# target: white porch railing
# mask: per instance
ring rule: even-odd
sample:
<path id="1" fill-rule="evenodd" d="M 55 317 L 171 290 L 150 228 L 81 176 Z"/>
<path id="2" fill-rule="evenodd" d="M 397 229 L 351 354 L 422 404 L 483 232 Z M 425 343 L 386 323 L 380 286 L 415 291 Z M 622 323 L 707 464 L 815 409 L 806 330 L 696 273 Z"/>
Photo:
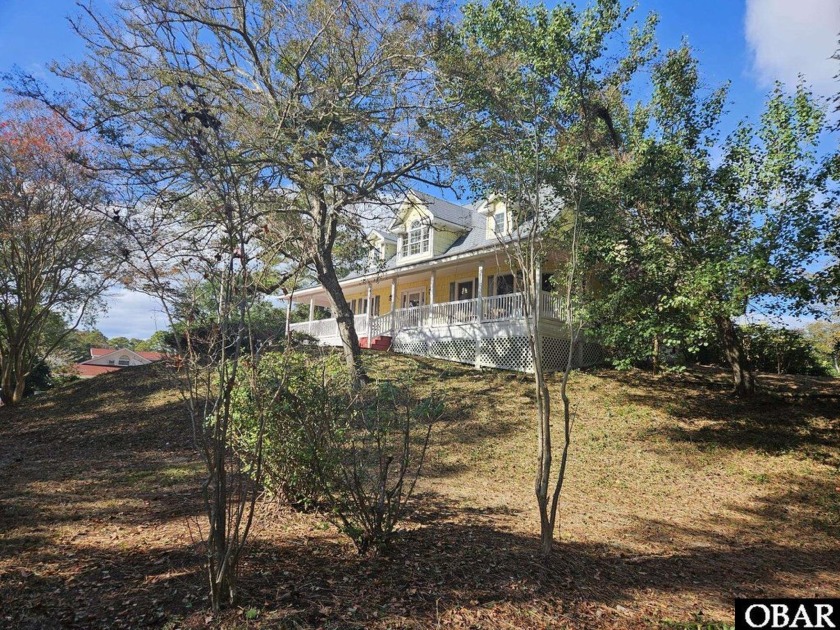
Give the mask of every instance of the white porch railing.
<path id="1" fill-rule="evenodd" d="M 566 321 L 565 303 L 565 300 L 559 296 L 551 294 L 550 292 L 542 291 L 540 299 L 541 311 L 541 316 Z"/>
<path id="2" fill-rule="evenodd" d="M 522 292 L 502 295 L 400 309 L 371 317 L 370 334 L 371 338 L 387 335 L 392 336 L 401 330 L 444 326 L 480 322 L 493 322 L 519 319 L 525 316 L 525 300 Z M 292 324 L 291 329 L 321 339 L 340 336 L 335 318 Z M 562 299 L 547 292 L 542 292 L 540 313 L 541 317 L 561 320 L 565 318 Z M 359 338 L 368 337 L 367 315 L 355 315 L 355 327 Z"/>
<path id="3" fill-rule="evenodd" d="M 525 316 L 525 304 L 524 295 L 520 293 L 513 293 L 484 298 L 482 300 L 482 321 L 496 321 L 520 318 Z"/>
<path id="4" fill-rule="evenodd" d="M 479 322 L 490 322 L 520 319 L 525 316 L 525 300 L 522 292 L 502 295 L 400 309 L 372 319 L 371 336 L 393 335 L 400 330 L 443 326 Z M 562 306 L 563 300 L 544 291 L 541 300 L 541 317 L 562 320 L 565 316 Z"/>
<path id="5" fill-rule="evenodd" d="M 329 319 L 317 320 L 295 323 L 290 325 L 291 330 L 307 334 L 320 339 L 332 337 L 339 337 L 339 332 L 337 322 L 333 317 Z M 367 335 L 367 314 L 355 315 L 354 322 L 355 328 L 359 337 L 363 337 Z"/>

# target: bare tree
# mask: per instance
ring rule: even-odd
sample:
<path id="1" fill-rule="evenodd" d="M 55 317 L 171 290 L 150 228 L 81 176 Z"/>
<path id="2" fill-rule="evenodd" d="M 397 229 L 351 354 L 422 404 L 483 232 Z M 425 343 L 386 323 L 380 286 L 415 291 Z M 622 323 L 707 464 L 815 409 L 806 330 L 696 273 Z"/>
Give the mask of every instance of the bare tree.
<path id="1" fill-rule="evenodd" d="M 112 18 L 83 6 L 84 17 L 73 24 L 89 47 L 86 61 L 55 68 L 59 75 L 76 83 L 86 108 L 85 117 L 61 109 L 81 124 L 92 124 L 118 145 L 143 146 L 143 165 L 133 151 L 133 170 L 139 180 L 160 186 L 180 164 L 167 152 L 174 122 L 188 118 L 211 126 L 235 116 L 241 153 L 259 174 L 266 188 L 283 195 L 300 216 L 299 246 L 318 280 L 328 292 L 343 343 L 347 365 L 355 381 L 364 378 L 353 314 L 341 290 L 334 253 L 338 236 L 359 229 L 373 206 L 362 202 L 395 197 L 409 182 L 443 183 L 440 167 L 453 147 L 453 128 L 440 122 L 445 109 L 435 85 L 431 53 L 438 42 L 436 15 L 406 0 L 308 0 L 301 2 L 150 0 L 139 10 L 127 3 L 119 5 Z M 30 79 L 18 77 L 19 90 L 44 99 L 43 90 Z"/>
<path id="2" fill-rule="evenodd" d="M 35 365 L 49 356 L 60 344 L 62 339 L 93 313 L 99 297 L 116 279 L 120 268 L 120 245 L 112 225 L 101 211 L 106 196 L 83 163 L 90 159 L 91 145 L 54 114 L 29 102 L 16 101 L 0 117 L 0 399 L 5 404 L 18 404 L 23 397 L 27 378 Z M 46 332 L 54 316 L 60 316 L 66 325 L 64 331 L 47 339 Z"/>
<path id="3" fill-rule="evenodd" d="M 265 415 L 257 408 L 253 441 L 247 450 L 234 448 L 235 393 L 238 387 L 256 387 L 255 376 L 264 353 L 273 349 L 270 344 L 258 345 L 252 319 L 266 283 L 281 283 L 295 271 L 277 272 L 278 255 L 261 242 L 267 205 L 275 211 L 275 197 L 264 190 L 252 166 L 235 149 L 226 128 L 186 118 L 182 131 L 188 154 L 183 161 L 192 166 L 181 173 L 180 188 L 191 192 L 172 202 L 172 184 L 156 200 L 148 199 L 120 224 L 133 244 L 130 256 L 134 287 L 159 298 L 170 320 L 177 349 L 177 380 L 191 420 L 197 448 L 207 469 L 202 491 L 207 518 L 206 561 L 211 605 L 215 611 L 236 601 L 239 562 L 246 546 L 261 485 Z"/>

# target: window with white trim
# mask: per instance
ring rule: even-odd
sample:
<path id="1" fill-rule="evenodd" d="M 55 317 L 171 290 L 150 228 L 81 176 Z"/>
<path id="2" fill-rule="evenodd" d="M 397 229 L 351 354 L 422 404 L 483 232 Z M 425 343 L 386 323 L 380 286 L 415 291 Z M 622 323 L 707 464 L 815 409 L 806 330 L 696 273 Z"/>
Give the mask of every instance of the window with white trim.
<path id="1" fill-rule="evenodd" d="M 430 226 L 416 219 L 409 224 L 409 229 L 402 239 L 402 250 L 401 254 L 403 257 L 415 255 L 428 252 L 430 245 Z"/>
<path id="2" fill-rule="evenodd" d="M 492 226 L 493 232 L 498 235 L 506 234 L 507 229 L 506 222 L 506 214 L 507 214 L 505 210 L 500 210 L 495 212 L 491 219 L 493 223 Z"/>

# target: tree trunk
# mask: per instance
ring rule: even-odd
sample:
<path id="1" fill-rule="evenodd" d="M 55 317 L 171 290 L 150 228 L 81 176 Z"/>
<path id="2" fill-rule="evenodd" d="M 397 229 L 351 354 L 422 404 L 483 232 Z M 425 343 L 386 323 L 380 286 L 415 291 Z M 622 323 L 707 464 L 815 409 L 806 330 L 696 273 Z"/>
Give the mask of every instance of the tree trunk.
<path id="1" fill-rule="evenodd" d="M 652 356 L 652 367 L 653 375 L 655 376 L 659 373 L 660 360 L 660 339 L 658 334 L 656 334 L 653 339 Z"/>
<path id="2" fill-rule="evenodd" d="M 331 211 L 326 199 L 326 191 L 322 188 L 318 193 L 314 210 L 316 217 L 314 228 L 313 240 L 316 244 L 314 259 L 318 280 L 328 293 L 335 316 L 350 379 L 355 388 L 368 381 L 361 359 L 361 351 L 357 333 L 354 324 L 354 315 L 343 294 L 333 260 L 333 248 L 337 234 L 338 222 L 336 215 Z"/>
<path id="3" fill-rule="evenodd" d="M 15 385 L 11 375 L 11 370 L 4 368 L 1 381 L 0 379 L 0 400 L 5 405 L 14 405 L 13 394 Z"/>
<path id="4" fill-rule="evenodd" d="M 228 491 L 226 474 L 225 447 L 217 443 L 212 447 L 216 450 L 213 455 L 215 462 L 215 480 L 211 510 L 211 528 L 210 537 L 212 558 L 209 563 L 209 573 L 211 596 L 211 606 L 214 611 L 219 611 L 224 605 L 233 603 L 233 572 L 227 558 L 227 522 L 228 518 L 227 507 Z"/>
<path id="5" fill-rule="evenodd" d="M 741 397 L 749 397 L 755 393 L 755 382 L 749 359 L 744 350 L 737 328 L 732 320 L 728 317 L 716 317 L 715 322 L 718 329 L 721 343 L 726 358 L 732 370 L 733 380 L 733 393 Z"/>
<path id="6" fill-rule="evenodd" d="M 535 325 L 534 338 L 532 342 L 534 362 L 534 380 L 537 403 L 538 445 L 538 466 L 535 481 L 535 494 L 537 499 L 540 522 L 540 553 L 545 559 L 550 556 L 553 544 L 554 526 L 554 520 L 551 515 L 549 490 L 552 462 L 551 417 L 550 396 L 541 363 L 542 356 L 541 341 L 538 330 Z"/>
<path id="7" fill-rule="evenodd" d="M 332 307 L 334 311 L 338 329 L 342 342 L 343 350 L 345 359 L 352 383 L 357 386 L 367 381 L 367 376 L 361 361 L 361 350 L 357 332 L 354 323 L 354 315 L 341 289 L 335 268 L 330 255 L 319 255 L 315 263 L 319 281 L 328 293 Z"/>
<path id="8" fill-rule="evenodd" d="M 538 463 L 534 484 L 535 494 L 537 500 L 540 523 L 540 556 L 547 560 L 552 552 L 556 519 L 557 503 L 564 470 L 563 465 L 553 486 L 551 481 L 553 457 L 552 453 L 551 398 L 542 363 L 543 354 L 542 341 L 539 328 L 539 306 L 537 297 L 541 287 L 538 281 L 534 281 L 532 286 L 527 288 L 527 293 L 533 315 L 529 316 L 529 342 L 533 363 L 536 404 Z M 575 349 L 570 345 L 570 360 Z"/>
<path id="9" fill-rule="evenodd" d="M 26 378 L 19 378 L 15 383 L 15 384 L 12 396 L 12 404 L 15 405 L 20 403 L 23 399 L 25 394 L 26 382 Z"/>
<path id="10" fill-rule="evenodd" d="M 13 347 L 8 354 L 7 359 L 3 364 L 2 375 L 0 378 L 0 398 L 4 405 L 12 406 L 18 404 L 23 400 L 26 386 L 26 377 L 19 377 L 23 372 L 23 360 Z"/>

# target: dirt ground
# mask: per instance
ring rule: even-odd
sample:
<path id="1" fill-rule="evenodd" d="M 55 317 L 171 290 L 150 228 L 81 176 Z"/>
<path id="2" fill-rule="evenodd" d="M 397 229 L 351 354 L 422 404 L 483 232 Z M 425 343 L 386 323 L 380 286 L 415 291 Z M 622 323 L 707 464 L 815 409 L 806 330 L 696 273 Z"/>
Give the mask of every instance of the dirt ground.
<path id="1" fill-rule="evenodd" d="M 574 628 L 697 627 L 688 622 L 732 623 L 734 596 L 837 596 L 840 591 L 840 380 L 762 375 L 763 393 L 748 404 L 729 397 L 725 373 L 709 367 L 663 377 L 603 370 L 574 374 L 570 389 L 577 416 L 554 557 L 548 564 L 537 559 L 537 523 L 533 486 L 535 436 L 531 410 L 532 388 L 525 376 L 381 354 L 367 356 L 374 376 L 414 369 L 419 381 L 446 388 L 453 418 L 435 431 L 427 469 L 398 542 L 384 558 L 364 558 L 321 516 L 293 512 L 271 501 L 261 502 L 251 545 L 241 571 L 241 607 L 216 616 L 208 612 L 201 561 L 203 509 L 198 489 L 202 470 L 193 450 L 191 429 L 164 367 L 150 366 L 109 374 L 31 399 L 17 409 L 0 409 L 0 628 L 254 627 L 275 628 Z"/>

